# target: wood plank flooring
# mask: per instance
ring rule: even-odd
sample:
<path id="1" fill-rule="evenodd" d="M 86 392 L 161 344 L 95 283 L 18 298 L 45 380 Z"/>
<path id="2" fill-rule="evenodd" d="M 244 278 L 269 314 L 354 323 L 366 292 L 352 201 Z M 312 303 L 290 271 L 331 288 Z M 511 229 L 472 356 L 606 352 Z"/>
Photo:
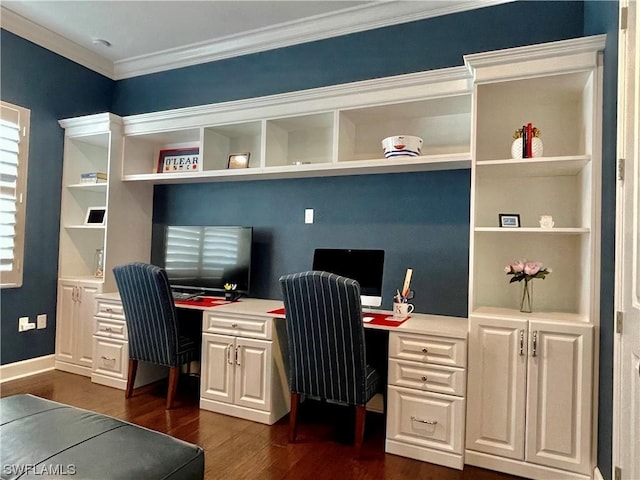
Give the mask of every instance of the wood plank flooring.
<path id="1" fill-rule="evenodd" d="M 0 396 L 28 393 L 111 416 L 164 433 L 201 446 L 205 451 L 205 479 L 210 480 L 218 479 L 233 480 L 327 479 L 354 480 L 378 479 L 393 480 L 518 480 L 518 477 L 467 466 L 460 471 L 384 453 L 384 418 L 382 414 L 368 413 L 364 446 L 361 458 L 356 460 L 352 444 L 353 417 L 350 409 L 309 402 L 301 404 L 298 439 L 295 444 L 288 444 L 288 416 L 271 426 L 264 425 L 198 409 L 198 386 L 196 377 L 182 377 L 174 409 L 165 411 L 166 384 L 157 384 L 137 389 L 129 400 L 125 400 L 123 391 L 91 383 L 89 378 L 58 371 L 51 371 L 4 383 L 0 387 Z"/>

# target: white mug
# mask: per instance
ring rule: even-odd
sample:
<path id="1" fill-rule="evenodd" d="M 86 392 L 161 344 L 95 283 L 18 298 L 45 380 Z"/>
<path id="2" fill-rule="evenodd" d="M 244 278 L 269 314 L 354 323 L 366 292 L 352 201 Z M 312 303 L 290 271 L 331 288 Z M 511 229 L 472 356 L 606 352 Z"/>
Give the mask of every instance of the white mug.
<path id="1" fill-rule="evenodd" d="M 404 303 L 399 303 L 395 302 L 393 305 L 393 317 L 397 319 L 402 319 L 406 318 L 409 314 L 413 312 L 414 308 L 414 304 Z"/>
<path id="2" fill-rule="evenodd" d="M 553 217 L 550 215 L 541 215 L 539 222 L 541 228 L 553 228 L 554 224 Z"/>

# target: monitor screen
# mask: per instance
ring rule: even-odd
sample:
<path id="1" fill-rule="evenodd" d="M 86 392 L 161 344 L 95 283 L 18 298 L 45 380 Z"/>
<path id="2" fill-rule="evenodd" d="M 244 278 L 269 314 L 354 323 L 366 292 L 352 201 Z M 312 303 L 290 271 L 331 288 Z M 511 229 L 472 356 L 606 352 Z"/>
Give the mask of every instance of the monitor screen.
<path id="1" fill-rule="evenodd" d="M 318 270 L 330 272 L 356 280 L 360 285 L 362 306 L 379 307 L 382 302 L 382 288 L 384 257 L 384 250 L 348 249 L 327 249 L 321 248 L 315 250 L 313 260 L 313 270 Z"/>
<path id="2" fill-rule="evenodd" d="M 166 227 L 163 247 L 162 266 L 166 270 L 172 289 L 201 290 L 205 292 L 224 292 L 224 284 L 235 284 L 237 293 L 249 294 L 252 238 L 252 228 L 235 226 L 177 226 L 171 225 Z"/>

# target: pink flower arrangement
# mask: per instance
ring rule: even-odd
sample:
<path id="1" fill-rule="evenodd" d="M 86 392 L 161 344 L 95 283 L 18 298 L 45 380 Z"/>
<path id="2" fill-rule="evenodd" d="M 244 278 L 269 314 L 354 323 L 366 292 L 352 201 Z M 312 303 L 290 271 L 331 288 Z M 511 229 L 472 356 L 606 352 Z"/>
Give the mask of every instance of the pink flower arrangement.
<path id="1" fill-rule="evenodd" d="M 537 278 L 543 279 L 552 272 L 551 269 L 545 268 L 541 262 L 522 260 L 517 261 L 504 267 L 504 270 L 507 275 L 513 275 L 509 283 L 525 280 L 527 282 L 532 279 Z"/>

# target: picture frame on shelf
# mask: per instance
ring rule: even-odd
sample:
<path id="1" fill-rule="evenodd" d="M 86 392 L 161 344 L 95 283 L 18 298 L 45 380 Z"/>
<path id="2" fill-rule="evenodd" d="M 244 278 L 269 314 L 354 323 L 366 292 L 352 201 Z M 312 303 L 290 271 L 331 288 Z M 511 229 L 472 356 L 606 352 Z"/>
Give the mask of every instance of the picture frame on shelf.
<path id="1" fill-rule="evenodd" d="M 499 213 L 499 226 L 503 228 L 517 228 L 521 227 L 520 216 L 519 214 L 507 214 Z"/>
<path id="2" fill-rule="evenodd" d="M 106 207 L 88 207 L 85 218 L 84 225 L 89 226 L 104 226 L 106 218 Z"/>
<path id="3" fill-rule="evenodd" d="M 191 147 L 187 148 L 171 149 L 160 150 L 158 160 L 157 173 L 174 173 L 197 172 L 201 171 L 201 163 L 198 147 Z"/>
<path id="4" fill-rule="evenodd" d="M 250 152 L 242 152 L 240 153 L 234 153 L 229 155 L 228 160 L 227 169 L 235 169 L 248 168 L 249 164 L 250 156 Z"/>

